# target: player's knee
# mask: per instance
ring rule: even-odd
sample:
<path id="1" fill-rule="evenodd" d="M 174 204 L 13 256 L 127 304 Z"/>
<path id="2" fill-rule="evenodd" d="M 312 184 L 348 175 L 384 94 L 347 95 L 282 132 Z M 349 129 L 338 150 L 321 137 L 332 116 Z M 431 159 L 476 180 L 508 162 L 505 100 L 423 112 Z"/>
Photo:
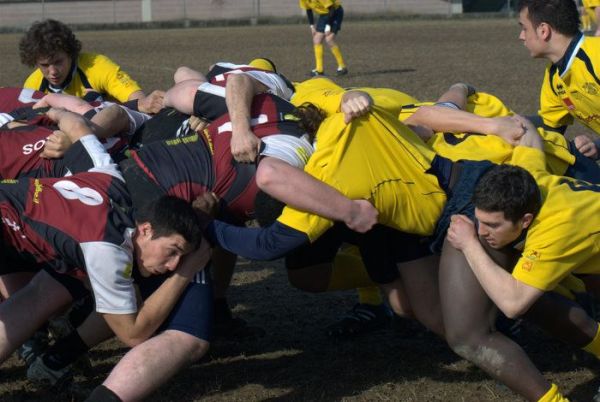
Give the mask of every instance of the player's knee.
<path id="1" fill-rule="evenodd" d="M 329 284 L 324 282 L 324 281 L 314 277 L 308 273 L 301 269 L 288 269 L 288 278 L 290 285 L 298 289 L 306 292 L 317 293 L 321 293 L 326 291 Z"/>

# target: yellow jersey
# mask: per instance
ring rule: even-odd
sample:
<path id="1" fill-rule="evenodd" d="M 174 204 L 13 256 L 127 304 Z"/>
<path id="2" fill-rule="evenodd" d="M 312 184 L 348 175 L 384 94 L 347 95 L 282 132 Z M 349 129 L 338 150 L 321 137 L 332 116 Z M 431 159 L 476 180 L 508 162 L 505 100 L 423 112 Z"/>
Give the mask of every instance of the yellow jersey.
<path id="1" fill-rule="evenodd" d="M 318 14 L 329 14 L 329 8 L 332 7 L 335 9 L 339 8 L 341 4 L 339 0 L 299 0 L 299 5 L 301 9 L 308 10 L 312 10 Z"/>
<path id="2" fill-rule="evenodd" d="M 535 218 L 527 231 L 521 256 L 512 273 L 513 277 L 529 285 L 544 291 L 552 290 L 564 279 L 571 274 L 600 274 L 600 186 L 569 178 L 549 174 L 545 168 L 544 153 L 532 148 L 517 146 L 513 152 L 512 164 L 525 168 L 533 175 L 541 190 L 543 202 L 540 212 Z"/>
<path id="3" fill-rule="evenodd" d="M 376 108 L 372 112 L 345 125 L 343 114 L 337 113 L 327 118 L 318 129 L 316 149 L 305 168 L 305 172 L 335 188 L 349 198 L 369 200 L 379 211 L 379 223 L 407 233 L 422 235 L 432 235 L 446 201 L 446 196 L 435 175 L 428 173 L 435 155 L 417 135 L 397 120 L 396 116 Z M 331 220 L 286 206 L 277 221 L 305 233 L 312 242 L 334 224 Z"/>
<path id="4" fill-rule="evenodd" d="M 343 95 L 350 90 L 358 90 L 368 93 L 371 97 L 375 106 L 379 107 L 396 116 L 401 112 L 403 105 L 418 103 L 417 99 L 405 93 L 393 89 L 383 88 L 371 88 L 365 87 L 345 89 L 326 78 L 318 77 L 294 84 L 295 92 L 290 101 L 296 106 L 306 103 L 311 103 L 323 110 L 328 116 L 336 113 L 340 111 L 340 106 Z"/>
<path id="5" fill-rule="evenodd" d="M 123 102 L 127 101 L 130 95 L 135 92 L 141 90 L 140 86 L 114 62 L 104 55 L 89 53 L 82 53 L 78 56 L 76 69 L 70 82 L 62 92 L 79 97 L 84 97 L 90 88 L 99 93 L 107 100 L 115 100 L 119 102 Z M 40 69 L 36 69 L 26 80 L 23 86 L 29 88 L 48 93 L 49 91 L 47 82 L 44 78 Z"/>
<path id="6" fill-rule="evenodd" d="M 598 134 L 600 133 L 600 37 L 587 37 L 579 34 L 573 40 L 561 62 L 549 65 L 546 70 L 540 96 L 540 107 L 539 114 L 542 118 L 545 125 L 554 128 L 559 128 L 572 124 L 575 118 Z"/>
<path id="7" fill-rule="evenodd" d="M 486 160 L 498 164 L 506 163 L 511 160 L 514 147 L 498 136 L 476 133 L 435 133 L 431 138 L 428 143 L 437 154 L 453 161 L 464 160 L 472 160 L 477 161 Z M 575 156 L 569 152 L 569 146 L 565 137 L 560 133 L 539 128 L 538 131 L 544 141 L 544 147 L 548 171 L 553 174 L 563 175 L 569 167 L 575 163 Z M 482 92 L 477 92 L 468 98 L 465 110 L 474 114 L 485 117 L 498 117 L 514 115 L 513 111 L 506 107 L 502 101 L 493 95 Z M 434 103 L 428 102 L 405 106 L 400 113 L 399 118 L 403 121 L 410 116 L 422 105 L 433 105 Z"/>

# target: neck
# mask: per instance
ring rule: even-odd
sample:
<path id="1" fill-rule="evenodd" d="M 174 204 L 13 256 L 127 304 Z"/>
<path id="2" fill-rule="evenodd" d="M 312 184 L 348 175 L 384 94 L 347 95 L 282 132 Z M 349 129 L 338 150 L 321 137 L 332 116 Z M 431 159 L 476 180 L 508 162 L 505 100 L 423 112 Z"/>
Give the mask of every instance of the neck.
<path id="1" fill-rule="evenodd" d="M 548 52 L 545 57 L 550 60 L 552 63 L 556 63 L 564 57 L 567 50 L 570 44 L 574 37 L 569 37 L 553 32 L 554 37 L 550 43 L 550 47 Z"/>

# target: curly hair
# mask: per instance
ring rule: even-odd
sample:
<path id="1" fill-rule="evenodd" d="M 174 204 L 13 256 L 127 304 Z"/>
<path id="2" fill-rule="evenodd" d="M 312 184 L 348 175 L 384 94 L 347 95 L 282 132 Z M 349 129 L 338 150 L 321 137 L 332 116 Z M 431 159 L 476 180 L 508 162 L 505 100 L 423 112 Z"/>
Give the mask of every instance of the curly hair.
<path id="1" fill-rule="evenodd" d="M 69 55 L 73 60 L 77 58 L 82 47 L 81 43 L 75 36 L 71 29 L 66 25 L 59 21 L 50 19 L 34 22 L 21 39 L 19 45 L 19 50 L 21 62 L 26 65 L 32 67 L 36 64 L 38 59 L 51 56 L 57 52 L 62 51 Z"/>
<path id="2" fill-rule="evenodd" d="M 326 117 L 325 112 L 313 104 L 306 102 L 296 108 L 294 115 L 300 119 L 298 123 L 301 129 L 305 131 L 309 134 L 310 140 L 312 142 L 314 141 L 316 134 L 322 122 Z"/>
<path id="3" fill-rule="evenodd" d="M 516 10 L 521 11 L 527 8 L 529 19 L 534 27 L 538 27 L 542 23 L 546 23 L 559 33 L 569 36 L 574 36 L 579 32 L 580 24 L 580 20 L 577 5 L 574 0 L 519 0 Z"/>

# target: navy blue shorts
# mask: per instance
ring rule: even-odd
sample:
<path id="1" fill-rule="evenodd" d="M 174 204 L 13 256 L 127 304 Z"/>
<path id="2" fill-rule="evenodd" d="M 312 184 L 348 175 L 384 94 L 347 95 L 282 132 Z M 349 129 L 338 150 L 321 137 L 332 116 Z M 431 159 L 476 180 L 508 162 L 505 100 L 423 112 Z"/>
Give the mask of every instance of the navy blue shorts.
<path id="1" fill-rule="evenodd" d="M 335 10 L 331 16 L 328 14 L 320 14 L 316 24 L 316 31 L 324 34 L 326 25 L 330 25 L 330 33 L 337 34 L 341 29 L 344 13 L 343 7 L 340 6 Z"/>
<path id="2" fill-rule="evenodd" d="M 323 235 L 312 244 L 306 244 L 288 254 L 285 260 L 287 269 L 294 270 L 324 263 L 332 263 L 342 243 L 349 243 L 358 246 L 361 256 L 370 279 L 379 284 L 387 284 L 396 280 L 399 275 L 397 267 L 397 263 L 407 262 L 421 258 L 431 254 L 428 248 L 427 238 L 420 236 L 404 233 L 382 225 L 377 225 L 367 233 L 363 234 L 351 231 L 345 224 L 337 223 Z"/>
<path id="3" fill-rule="evenodd" d="M 189 284 L 168 317 L 157 332 L 168 330 L 175 330 L 183 332 L 209 342 L 212 340 L 213 333 L 214 313 L 213 302 L 214 304 L 212 278 L 208 267 L 196 274 L 193 281 Z M 167 278 L 167 276 L 154 276 L 140 279 L 138 283 L 143 300 L 149 297 Z"/>
<path id="4" fill-rule="evenodd" d="M 580 180 L 583 180 L 593 184 L 600 184 L 600 167 L 596 162 L 580 153 L 577 149 L 573 141 L 569 141 L 569 150 L 576 158 L 574 165 L 568 167 L 564 175 L 570 177 Z"/>

